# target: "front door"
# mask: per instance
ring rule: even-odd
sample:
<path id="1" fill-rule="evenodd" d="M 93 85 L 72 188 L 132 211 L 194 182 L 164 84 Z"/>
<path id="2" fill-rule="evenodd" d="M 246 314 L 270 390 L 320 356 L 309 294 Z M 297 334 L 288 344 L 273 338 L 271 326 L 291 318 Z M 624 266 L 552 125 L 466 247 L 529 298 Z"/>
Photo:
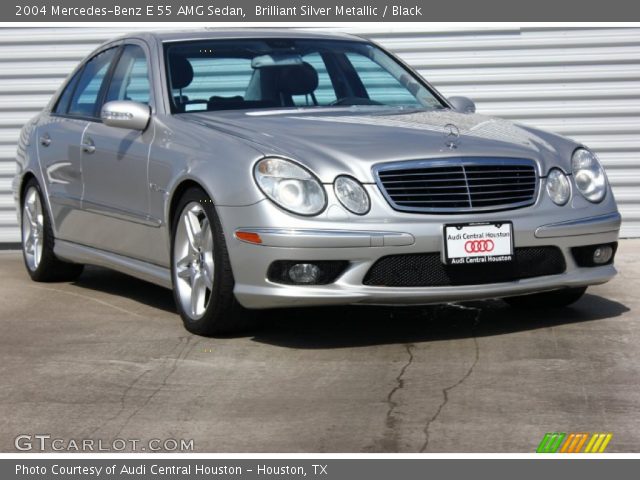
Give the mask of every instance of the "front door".
<path id="1" fill-rule="evenodd" d="M 149 241 L 158 226 L 149 217 L 149 195 L 148 166 L 150 146 L 153 140 L 153 124 L 143 132 L 108 126 L 100 122 L 92 122 L 84 133 L 82 140 L 82 165 L 84 176 L 83 208 L 87 215 L 91 226 L 86 235 L 86 243 L 92 247 L 147 261 L 154 259 L 154 242 Z M 147 58 L 141 46 L 132 44 L 124 46 L 105 93 L 104 102 L 116 100 L 132 101 L 150 104 L 150 88 Z"/>

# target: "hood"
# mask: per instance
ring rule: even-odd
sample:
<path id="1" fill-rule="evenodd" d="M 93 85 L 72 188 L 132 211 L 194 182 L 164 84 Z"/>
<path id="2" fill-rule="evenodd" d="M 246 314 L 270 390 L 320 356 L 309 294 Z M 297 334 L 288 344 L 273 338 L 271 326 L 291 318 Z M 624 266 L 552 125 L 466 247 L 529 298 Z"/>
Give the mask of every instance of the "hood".
<path id="1" fill-rule="evenodd" d="M 372 166 L 392 161 L 471 157 L 531 158 L 539 164 L 541 176 L 545 174 L 552 165 L 559 166 L 567 171 L 575 143 L 561 137 L 514 124 L 508 121 L 476 114 L 462 114 L 447 110 L 439 111 L 403 111 L 399 109 L 377 109 L 358 107 L 336 108 L 308 108 L 273 110 L 233 111 L 184 114 L 180 118 L 244 139 L 266 155 L 279 155 L 294 159 L 305 165 L 318 176 L 323 183 L 332 183 L 337 175 L 350 174 L 366 184 L 374 182 Z"/>

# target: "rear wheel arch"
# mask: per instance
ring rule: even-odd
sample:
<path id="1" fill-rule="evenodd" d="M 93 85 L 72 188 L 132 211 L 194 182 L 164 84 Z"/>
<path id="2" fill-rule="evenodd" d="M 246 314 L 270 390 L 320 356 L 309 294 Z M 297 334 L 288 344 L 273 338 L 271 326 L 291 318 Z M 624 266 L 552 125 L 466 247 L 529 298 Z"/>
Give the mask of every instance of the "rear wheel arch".
<path id="1" fill-rule="evenodd" d="M 45 195 L 37 178 L 32 174 L 28 176 L 25 173 L 25 178 L 21 188 L 20 223 L 22 252 L 25 266 L 32 280 L 40 282 L 65 281 L 72 281 L 82 273 L 83 265 L 71 263 L 58 259 L 55 254 L 55 238 L 49 213 L 45 201 Z M 30 215 L 24 213 L 27 209 L 31 211 Z M 25 204 L 29 202 L 30 208 Z M 38 214 L 34 216 L 34 210 Z"/>
<path id="2" fill-rule="evenodd" d="M 26 171 L 23 175 L 21 179 L 19 190 L 20 207 L 22 208 L 27 187 L 27 186 L 31 179 L 33 179 L 39 183 L 34 173 L 30 171 Z"/>

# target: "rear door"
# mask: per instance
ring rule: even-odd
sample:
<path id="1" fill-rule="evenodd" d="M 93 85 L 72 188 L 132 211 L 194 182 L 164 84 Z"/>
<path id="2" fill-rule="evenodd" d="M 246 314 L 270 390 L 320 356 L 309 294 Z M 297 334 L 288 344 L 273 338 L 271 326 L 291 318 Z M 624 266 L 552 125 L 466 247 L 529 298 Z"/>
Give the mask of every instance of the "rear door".
<path id="1" fill-rule="evenodd" d="M 83 136 L 92 118 L 96 100 L 104 79 L 114 57 L 116 49 L 110 49 L 100 53 L 89 60 L 77 72 L 67 84 L 50 114 L 41 121 L 37 129 L 38 152 L 53 217 L 57 237 L 63 239 L 76 242 L 81 242 L 86 227 L 83 223 L 81 205 L 83 189 L 83 177 L 81 144 Z"/>

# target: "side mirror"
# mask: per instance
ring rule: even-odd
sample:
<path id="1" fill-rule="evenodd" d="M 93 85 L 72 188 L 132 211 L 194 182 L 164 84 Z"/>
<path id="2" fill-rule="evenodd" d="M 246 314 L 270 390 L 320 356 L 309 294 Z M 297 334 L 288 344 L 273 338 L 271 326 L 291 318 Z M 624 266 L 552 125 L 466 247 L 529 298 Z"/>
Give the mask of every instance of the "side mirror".
<path id="1" fill-rule="evenodd" d="M 151 115 L 150 106 L 141 103 L 130 101 L 112 101 L 104 104 L 101 111 L 101 118 L 104 124 L 109 126 L 134 130 L 144 131 L 149 123 Z"/>
<path id="2" fill-rule="evenodd" d="M 475 103 L 470 99 L 466 97 L 460 96 L 454 96 L 448 98 L 449 103 L 453 106 L 454 110 L 460 113 L 476 113 L 476 108 Z"/>

